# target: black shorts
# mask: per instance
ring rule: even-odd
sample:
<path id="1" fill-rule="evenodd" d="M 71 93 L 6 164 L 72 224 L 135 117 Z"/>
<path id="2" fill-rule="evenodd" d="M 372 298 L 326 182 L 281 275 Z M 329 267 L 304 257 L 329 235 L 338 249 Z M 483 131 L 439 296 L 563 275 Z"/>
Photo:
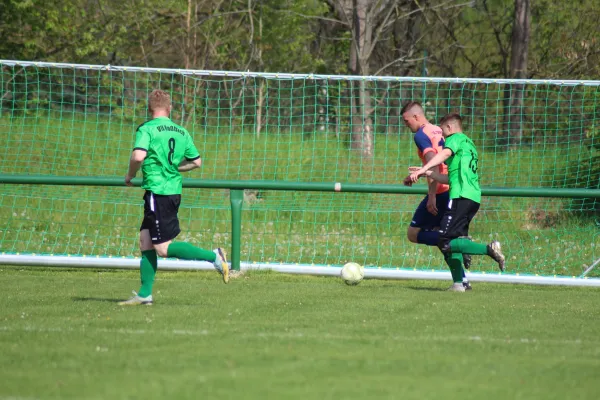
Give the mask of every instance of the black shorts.
<path id="1" fill-rule="evenodd" d="M 151 239 L 153 244 L 158 244 L 166 242 L 175 238 L 180 232 L 178 217 L 178 211 L 181 199 L 181 195 L 160 195 L 154 194 L 147 190 L 144 195 L 144 217 L 139 231 L 146 229 L 150 230 Z"/>
<path id="2" fill-rule="evenodd" d="M 449 244 L 451 240 L 463 236 L 468 236 L 469 226 L 471 221 L 479 210 L 480 204 L 472 200 L 463 197 L 455 199 L 451 199 L 448 204 L 448 208 L 443 217 L 440 226 L 440 240 L 438 245 L 442 252 L 445 252 L 449 250 Z"/>

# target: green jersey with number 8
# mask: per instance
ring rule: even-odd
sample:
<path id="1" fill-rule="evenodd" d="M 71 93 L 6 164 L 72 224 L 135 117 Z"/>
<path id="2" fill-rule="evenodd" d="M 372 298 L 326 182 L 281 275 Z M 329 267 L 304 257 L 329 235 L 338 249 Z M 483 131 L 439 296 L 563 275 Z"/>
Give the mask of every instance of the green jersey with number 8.
<path id="1" fill-rule="evenodd" d="M 191 161 L 200 157 L 191 137 L 187 130 L 171 121 L 168 117 L 157 117 L 137 127 L 134 150 L 146 150 L 147 154 L 142 166 L 143 179 L 142 188 L 159 195 L 172 195 L 181 194 L 182 188 L 182 179 L 178 168 L 183 159 Z"/>
<path id="2" fill-rule="evenodd" d="M 451 150 L 453 154 L 445 161 L 448 167 L 449 193 L 450 199 L 454 199 L 462 197 L 466 198 L 478 203 L 481 203 L 481 190 L 479 184 L 479 178 L 477 173 L 478 167 L 478 153 L 472 140 L 463 133 L 459 132 L 448 136 L 445 140 L 444 148 Z"/>

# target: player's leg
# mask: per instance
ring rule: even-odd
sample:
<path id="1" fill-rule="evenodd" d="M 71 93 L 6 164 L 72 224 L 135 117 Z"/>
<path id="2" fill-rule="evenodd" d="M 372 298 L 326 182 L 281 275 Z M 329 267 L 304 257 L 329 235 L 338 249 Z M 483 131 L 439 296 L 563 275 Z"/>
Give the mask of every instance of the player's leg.
<path id="1" fill-rule="evenodd" d="M 460 207 L 460 199 L 454 199 L 449 202 L 448 208 L 442 219 L 440 226 L 440 238 L 438 245 L 443 255 L 446 262 L 450 269 L 453 281 L 453 285 L 449 290 L 458 291 L 464 291 L 463 280 L 465 276 L 464 270 L 462 264 L 462 255 L 459 253 L 452 253 L 450 246 L 450 241 L 459 236 L 462 229 L 462 225 L 466 223 L 466 219 L 461 215 L 462 207 Z"/>
<path id="2" fill-rule="evenodd" d="M 463 285 L 466 290 L 472 290 L 472 286 L 471 285 L 466 274 L 466 270 L 470 268 L 471 263 L 471 259 L 470 255 L 466 254 L 462 254 L 463 264 Z M 432 229 L 435 230 L 439 232 L 440 229 L 439 226 L 434 228 Z"/>
<path id="3" fill-rule="evenodd" d="M 153 195 L 151 199 L 156 218 L 154 227 L 150 230 L 152 243 L 159 257 L 164 257 L 198 261 L 207 261 L 212 263 L 217 270 L 223 277 L 224 282 L 228 284 L 229 278 L 229 268 L 227 262 L 225 250 L 218 248 L 212 251 L 198 247 L 186 242 L 173 242 L 173 240 L 180 232 L 178 216 L 178 212 L 180 201 L 180 195 L 164 196 Z"/>
<path id="4" fill-rule="evenodd" d="M 472 258 L 470 254 L 466 253 L 462 253 L 464 269 L 469 270 L 472 263 Z M 465 236 L 461 236 L 460 238 L 465 238 L 471 240 L 473 239 L 468 235 L 470 224 L 472 218 L 468 223 L 465 229 Z"/>
<path id="5" fill-rule="evenodd" d="M 198 261 L 207 261 L 212 263 L 217 271 L 222 275 L 225 283 L 228 283 L 229 279 L 229 269 L 225 252 L 222 248 L 218 248 L 211 251 L 198 247 L 194 246 L 189 243 L 168 241 L 154 246 L 159 256 L 164 257 Z"/>
<path id="6" fill-rule="evenodd" d="M 500 241 L 495 240 L 486 245 L 480 243 L 476 243 L 467 238 L 461 238 L 463 237 L 452 240 L 451 247 L 453 252 L 459 252 L 463 254 L 482 255 L 487 255 L 497 262 L 500 270 L 505 271 L 505 257 L 502 252 Z"/>
<path id="7" fill-rule="evenodd" d="M 138 296 L 143 297 L 147 297 L 152 295 L 153 284 L 157 270 L 157 254 L 151 242 L 150 233 L 148 229 L 144 229 L 140 231 L 140 248 L 142 256 L 140 264 L 140 269 L 141 287 L 138 293 Z"/>
<path id="8" fill-rule="evenodd" d="M 452 276 L 453 280 L 453 285 L 447 290 L 458 292 L 463 292 L 467 290 L 472 290 L 472 288 L 466 277 L 464 270 L 462 266 L 462 255 L 458 253 L 449 253 L 446 257 L 447 257 L 446 261 L 451 271 Z"/>
<path id="9" fill-rule="evenodd" d="M 407 231 L 407 238 L 413 243 L 423 244 L 436 247 L 439 240 L 439 230 L 434 229 L 434 227 L 439 226 L 448 204 L 448 192 L 444 192 L 436 195 L 436 202 L 438 210 L 438 214 L 436 215 L 431 214 L 427 209 L 428 196 L 425 196 L 416 209 Z"/>
<path id="10" fill-rule="evenodd" d="M 472 263 L 472 258 L 470 254 L 466 253 L 462 253 L 463 265 L 465 270 L 469 270 Z M 464 238 L 471 239 L 471 238 L 468 234 L 471 219 L 469 219 L 466 226 L 463 231 L 464 235 L 459 238 Z M 466 277 L 463 281 L 464 285 L 467 290 L 471 290 L 472 288 L 468 281 Z"/>
<path id="11" fill-rule="evenodd" d="M 498 263 L 499 268 L 503 273 L 505 270 L 505 257 L 502 251 L 500 241 L 494 240 L 486 246 L 487 248 L 487 255 L 491 257 L 495 261 Z"/>
<path id="12" fill-rule="evenodd" d="M 144 194 L 144 218 L 140 227 L 140 251 L 142 254 L 142 258 L 140 261 L 140 274 L 141 286 L 139 292 L 133 292 L 134 295 L 130 299 L 119 303 L 121 305 L 141 305 L 139 304 L 150 305 L 153 303 L 152 294 L 152 288 L 154 284 L 154 279 L 158 265 L 156 254 L 152 242 L 150 230 L 156 226 L 156 216 L 154 210 L 154 205 L 150 203 L 151 197 L 149 191 Z"/>
<path id="13" fill-rule="evenodd" d="M 472 260 L 471 255 L 466 253 L 462 253 L 463 263 L 465 269 L 469 270 L 471 266 L 472 262 Z"/>
<path id="14" fill-rule="evenodd" d="M 467 221 L 461 235 L 450 242 L 450 245 L 452 252 L 476 255 L 488 255 L 497 262 L 501 271 L 504 271 L 505 258 L 503 254 L 502 254 L 500 242 L 494 241 L 486 245 L 484 244 L 474 242 L 468 238 L 468 231 L 470 223 L 476 214 L 479 208 L 479 204 L 468 199 L 464 199 L 460 204 L 464 204 L 464 212 L 467 216 Z"/>
<path id="15" fill-rule="evenodd" d="M 439 213 L 430 221 L 436 225 L 432 230 L 438 233 L 438 243 L 439 241 L 439 234 L 440 228 L 444 214 L 448 211 L 449 197 L 449 192 L 447 191 L 443 193 L 437 194 L 436 204 Z M 472 290 L 472 286 L 471 286 L 467 277 L 465 269 L 469 269 L 471 262 L 470 256 L 463 254 L 462 259 L 463 259 L 462 280 L 463 285 L 466 290 Z"/>
<path id="16" fill-rule="evenodd" d="M 448 237 L 453 239 L 446 246 L 450 246 L 450 252 L 453 259 L 461 259 L 464 267 L 462 270 L 463 279 L 462 284 L 465 290 L 472 290 L 472 287 L 466 275 L 465 269 L 469 268 L 471 263 L 470 255 L 456 251 L 451 246 L 451 244 L 456 238 L 467 237 L 470 222 L 478 209 L 478 204 L 468 199 L 461 198 L 453 200 L 453 209 L 452 220 L 448 230 Z M 454 269 L 458 263 L 454 260 L 450 260 L 454 265 Z"/>
<path id="17" fill-rule="evenodd" d="M 440 235 L 440 228 L 444 215 L 448 212 L 449 196 L 448 191 L 436 194 L 436 204 L 438 211 L 437 215 L 434 215 L 427 210 L 427 205 L 428 195 L 422 200 L 414 214 L 408 232 L 408 237 L 411 242 L 438 246 Z M 462 277 L 462 281 L 466 287 L 471 288 L 463 268 Z M 445 256 L 445 260 L 448 264 L 448 260 Z M 412 238 L 410 233 L 413 233 Z M 416 233 L 418 231 L 418 237 Z"/>
<path id="18" fill-rule="evenodd" d="M 466 290 L 472 290 L 472 287 L 466 274 L 466 270 L 470 270 L 470 269 L 472 263 L 472 259 L 471 255 L 464 253 L 462 253 L 463 267 L 463 286 L 464 286 Z"/>
<path id="19" fill-rule="evenodd" d="M 472 290 L 472 287 L 468 278 L 466 274 L 466 270 L 470 270 L 471 265 L 472 263 L 472 259 L 470 254 L 462 253 L 463 271 L 463 285 L 466 290 Z"/>
<path id="20" fill-rule="evenodd" d="M 134 296 L 127 300 L 119 303 L 121 305 L 153 305 L 152 290 L 157 268 L 157 254 L 153 246 L 149 229 L 152 225 L 153 220 L 147 216 L 149 216 L 145 205 L 144 219 L 140 228 L 140 235 L 139 242 L 141 254 L 140 269 L 141 288 L 137 294 L 134 290 Z"/>
<path id="21" fill-rule="evenodd" d="M 171 240 L 153 245 L 157 253 L 160 257 L 169 258 L 174 258 L 186 260 L 203 261 L 207 261 L 213 263 L 216 261 L 216 254 L 212 251 L 203 249 L 186 242 L 174 242 Z"/>

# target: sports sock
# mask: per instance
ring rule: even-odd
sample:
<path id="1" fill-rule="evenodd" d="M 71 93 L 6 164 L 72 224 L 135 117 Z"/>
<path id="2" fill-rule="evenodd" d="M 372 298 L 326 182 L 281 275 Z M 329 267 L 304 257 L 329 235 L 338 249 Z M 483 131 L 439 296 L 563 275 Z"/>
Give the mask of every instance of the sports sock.
<path id="1" fill-rule="evenodd" d="M 462 238 L 453 239 L 450 243 L 450 248 L 453 253 L 462 253 L 474 255 L 487 255 L 487 245 L 479 243 L 476 243 L 468 239 Z"/>
<path id="2" fill-rule="evenodd" d="M 157 255 L 155 250 L 149 250 L 145 251 L 142 251 L 142 257 L 140 263 L 140 267 L 141 287 L 138 293 L 138 296 L 143 297 L 147 297 L 152 294 L 152 290 L 156 272 L 157 270 Z"/>
<path id="3" fill-rule="evenodd" d="M 464 270 L 462 266 L 462 255 L 459 253 L 451 253 L 445 257 L 447 263 L 450 269 L 452 277 L 454 283 L 463 283 L 463 278 Z"/>
<path id="4" fill-rule="evenodd" d="M 167 256 L 170 258 L 175 258 L 187 260 L 209 261 L 214 263 L 216 259 L 216 255 L 213 251 L 201 249 L 190 244 L 185 242 L 178 242 L 176 243 L 171 243 L 167 250 Z"/>
<path id="5" fill-rule="evenodd" d="M 417 236 L 417 242 L 421 244 L 425 244 L 431 246 L 436 246 L 438 245 L 439 237 L 439 231 L 428 231 L 420 230 Z"/>

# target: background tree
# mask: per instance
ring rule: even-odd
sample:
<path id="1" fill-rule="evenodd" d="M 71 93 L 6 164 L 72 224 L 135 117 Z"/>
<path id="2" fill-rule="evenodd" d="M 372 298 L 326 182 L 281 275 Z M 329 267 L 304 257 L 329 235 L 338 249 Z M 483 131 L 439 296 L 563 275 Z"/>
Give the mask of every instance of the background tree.
<path id="1" fill-rule="evenodd" d="M 0 55 L 8 59 L 73 62 L 183 68 L 266 71 L 410 75 L 419 75 L 425 49 L 429 76 L 509 77 L 512 49 L 515 0 L 307 0 L 44 0 L 0 0 Z M 600 75 L 600 23 L 600 9 L 595 0 L 573 0 L 567 3 L 550 0 L 520 1 L 530 9 L 527 78 L 589 79 Z M 263 22 L 262 36 L 257 34 L 259 14 Z M 256 57 L 260 47 L 262 62 Z"/>
<path id="2" fill-rule="evenodd" d="M 527 71 L 530 34 L 531 12 L 529 0 L 515 0 L 514 5 L 514 19 L 512 28 L 511 49 L 510 66 L 508 78 L 515 79 L 527 79 Z M 505 88 L 505 112 L 504 116 L 505 120 L 505 132 L 508 136 L 508 144 L 512 146 L 518 146 L 521 142 L 523 134 L 523 127 L 524 85 L 520 84 L 507 84 Z"/>
<path id="3" fill-rule="evenodd" d="M 0 0 L 0 57 L 12 59 L 216 70 L 369 75 L 420 76 L 426 64 L 428 76 L 500 78 L 509 77 L 556 79 L 596 79 L 600 74 L 600 10 L 596 0 L 573 0 L 568 3 L 545 0 L 373 0 L 46 0 Z M 337 134 L 349 129 L 350 145 L 368 158 L 373 155 L 375 135 L 397 133 L 400 125 L 397 112 L 402 102 L 415 94 L 403 91 L 401 84 L 376 84 L 367 80 L 351 82 L 306 81 L 303 94 L 285 98 L 264 79 L 249 79 L 240 84 L 229 79 L 214 79 L 209 85 L 206 81 L 179 77 L 175 84 L 184 120 L 208 118 L 207 110 L 220 109 L 237 125 L 241 121 L 254 126 L 259 134 L 277 109 L 277 118 L 293 118 L 295 107 L 307 107 L 299 98 L 315 101 L 315 116 L 305 115 L 301 123 L 307 127 L 311 118 L 319 121 L 315 131 L 325 131 L 334 123 Z M 506 103 L 498 108 L 497 117 L 488 118 L 485 128 L 507 133 L 501 139 L 516 144 L 533 139 L 524 136 L 521 127 L 534 124 L 527 95 L 513 85 L 506 93 Z M 64 93 L 65 98 L 52 104 L 68 104 L 74 97 L 87 106 L 102 107 L 93 103 L 95 93 L 85 93 L 85 80 L 92 77 L 77 77 L 81 93 Z M 131 108 L 126 99 L 140 98 L 132 81 L 122 81 L 122 94 L 108 96 L 124 109 Z M 440 92 L 432 102 L 436 110 L 453 108 L 457 105 L 449 94 Z M 18 71 L 3 84 L 29 82 Z M 16 101 L 8 89 L 2 91 L 2 101 Z M 580 108 L 587 118 L 595 118 L 587 106 Z M 472 95 L 464 91 L 461 98 L 467 106 Z M 242 115 L 242 110 L 260 110 Z"/>
<path id="4" fill-rule="evenodd" d="M 382 0 L 378 1 L 358 0 L 327 0 L 340 25 L 349 31 L 351 40 L 348 57 L 348 69 L 351 75 L 369 76 L 372 72 L 371 63 L 375 48 L 379 42 L 384 40 L 393 30 L 396 21 L 401 15 L 400 6 L 404 5 L 404 0 Z M 351 147 L 360 150 L 361 154 L 368 157 L 373 156 L 373 122 L 372 118 L 373 108 L 369 84 L 366 80 L 350 81 L 349 85 L 350 109 L 352 122 Z"/>

